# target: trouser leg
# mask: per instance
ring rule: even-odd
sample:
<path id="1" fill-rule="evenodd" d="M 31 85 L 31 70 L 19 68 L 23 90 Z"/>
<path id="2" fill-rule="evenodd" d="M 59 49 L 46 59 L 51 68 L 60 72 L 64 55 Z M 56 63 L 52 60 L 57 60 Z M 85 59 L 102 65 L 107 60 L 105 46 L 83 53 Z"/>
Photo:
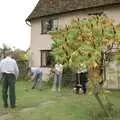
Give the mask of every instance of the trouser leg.
<path id="1" fill-rule="evenodd" d="M 62 90 L 61 89 L 62 77 L 62 75 L 59 75 L 58 82 L 58 91 Z"/>
<path id="2" fill-rule="evenodd" d="M 42 83 L 43 85 L 42 80 L 42 79 L 39 79 L 39 89 L 42 89 Z"/>
<path id="3" fill-rule="evenodd" d="M 2 86 L 2 95 L 3 99 L 4 107 L 8 107 L 8 99 L 7 101 L 8 97 L 7 93 L 8 89 L 8 83 L 7 76 L 5 75 L 3 75 Z"/>
<path id="4" fill-rule="evenodd" d="M 39 85 L 39 89 L 42 89 L 43 82 L 42 81 L 42 73 L 40 73 L 40 75 L 38 79 Z"/>
<path id="5" fill-rule="evenodd" d="M 37 84 L 36 80 L 33 84 L 32 89 L 36 89 L 35 88 Z"/>
<path id="6" fill-rule="evenodd" d="M 79 94 L 79 89 L 80 89 L 77 85 L 76 90 L 76 94 Z"/>
<path id="7" fill-rule="evenodd" d="M 37 74 L 34 78 L 33 82 L 32 89 L 36 89 L 35 88 L 37 84 L 38 80 Z"/>
<path id="8" fill-rule="evenodd" d="M 15 88 L 15 76 L 11 74 L 9 76 L 9 93 L 10 103 L 11 107 L 15 107 L 16 101 Z"/>
<path id="9" fill-rule="evenodd" d="M 52 91 L 56 91 L 57 79 L 57 75 L 55 75 L 54 78 L 53 86 Z"/>
<path id="10" fill-rule="evenodd" d="M 86 83 L 83 83 L 82 85 L 82 89 L 84 94 L 86 93 Z"/>

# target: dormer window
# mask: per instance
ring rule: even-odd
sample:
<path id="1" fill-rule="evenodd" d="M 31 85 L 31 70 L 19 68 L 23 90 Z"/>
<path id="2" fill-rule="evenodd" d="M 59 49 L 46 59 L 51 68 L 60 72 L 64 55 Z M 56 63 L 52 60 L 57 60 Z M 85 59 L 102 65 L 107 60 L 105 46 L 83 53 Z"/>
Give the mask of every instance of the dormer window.
<path id="1" fill-rule="evenodd" d="M 47 19 L 42 19 L 41 22 L 42 27 L 40 28 L 42 29 L 41 32 L 42 34 L 46 34 L 50 31 L 53 31 L 57 29 L 58 25 L 58 20 L 54 18 L 49 18 Z"/>

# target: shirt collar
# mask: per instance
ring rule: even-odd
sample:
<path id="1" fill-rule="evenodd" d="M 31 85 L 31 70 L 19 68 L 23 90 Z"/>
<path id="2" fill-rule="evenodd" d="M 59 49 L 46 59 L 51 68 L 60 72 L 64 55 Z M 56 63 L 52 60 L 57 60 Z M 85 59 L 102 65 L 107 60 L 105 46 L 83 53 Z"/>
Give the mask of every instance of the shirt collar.
<path id="1" fill-rule="evenodd" d="M 9 56 L 7 56 L 6 59 L 11 59 L 11 57 Z"/>

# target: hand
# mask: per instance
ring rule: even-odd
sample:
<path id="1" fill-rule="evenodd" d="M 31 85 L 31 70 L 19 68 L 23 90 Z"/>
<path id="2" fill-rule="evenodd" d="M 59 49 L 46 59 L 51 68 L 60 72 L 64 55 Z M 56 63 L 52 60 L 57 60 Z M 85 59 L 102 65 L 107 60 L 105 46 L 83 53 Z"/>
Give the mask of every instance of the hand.
<path id="1" fill-rule="evenodd" d="M 31 80 L 34 81 L 35 77 L 36 76 L 31 76 Z"/>
<path id="2" fill-rule="evenodd" d="M 55 73 L 55 70 L 53 69 L 50 70 L 52 71 L 50 72 Z"/>

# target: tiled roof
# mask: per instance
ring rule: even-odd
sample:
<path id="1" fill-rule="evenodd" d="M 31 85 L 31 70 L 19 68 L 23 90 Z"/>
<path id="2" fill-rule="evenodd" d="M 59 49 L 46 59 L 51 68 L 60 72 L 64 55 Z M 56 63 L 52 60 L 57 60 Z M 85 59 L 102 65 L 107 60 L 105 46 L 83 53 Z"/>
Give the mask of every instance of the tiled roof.
<path id="1" fill-rule="evenodd" d="M 68 12 L 74 11 L 77 10 L 90 8 L 104 6 L 116 4 L 120 4 L 120 0 L 39 0 L 39 1 L 36 6 L 32 12 L 28 17 L 26 20 L 27 21 L 31 21 L 33 19 L 39 18 L 45 16 L 57 14 Z"/>

